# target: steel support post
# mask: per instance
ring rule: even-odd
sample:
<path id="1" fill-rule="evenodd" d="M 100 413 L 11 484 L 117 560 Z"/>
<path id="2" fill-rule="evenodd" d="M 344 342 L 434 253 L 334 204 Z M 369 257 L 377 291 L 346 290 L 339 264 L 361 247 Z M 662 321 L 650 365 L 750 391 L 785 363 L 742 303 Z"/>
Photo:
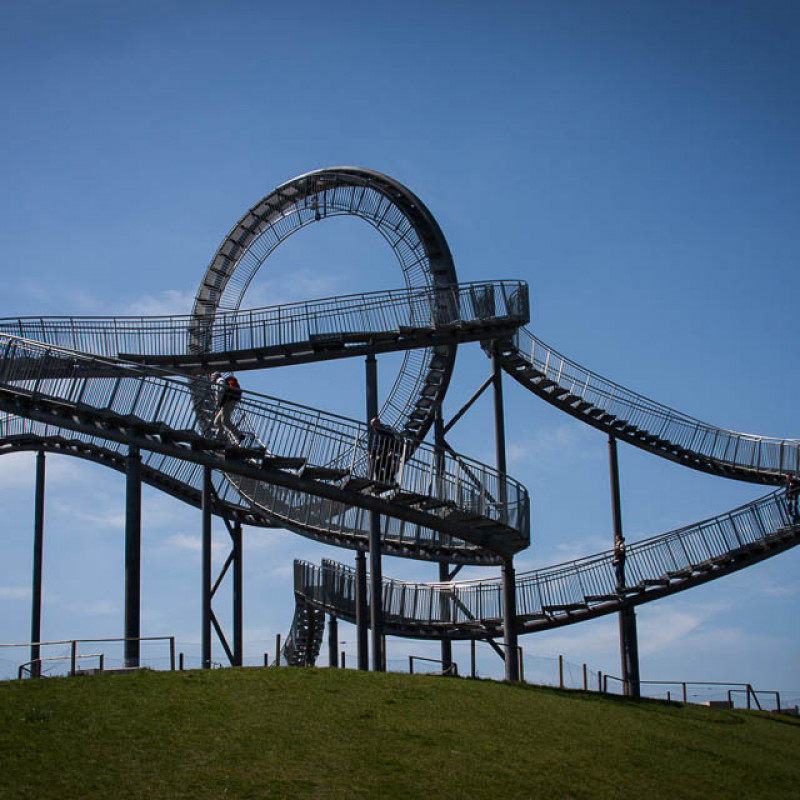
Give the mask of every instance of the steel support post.
<path id="1" fill-rule="evenodd" d="M 334 668 L 338 668 L 338 621 L 335 615 L 329 615 L 328 632 L 329 667 Z"/>
<path id="2" fill-rule="evenodd" d="M 125 666 L 133 668 L 140 666 L 140 635 L 141 559 L 141 497 L 142 493 L 141 470 L 141 456 L 138 447 L 130 445 L 126 461 L 126 513 L 125 536 L 125 627 L 124 660 Z"/>
<path id="3" fill-rule="evenodd" d="M 517 655 L 518 641 L 516 626 L 516 580 L 512 557 L 505 559 L 502 568 L 504 646 L 505 680 L 519 681 L 519 667 Z M 506 473 L 506 456 L 504 414 L 501 365 L 495 342 L 492 357 L 494 407 L 496 464 L 499 475 L 498 498 L 503 519 L 506 519 L 506 507 L 507 497 L 505 477 Z"/>
<path id="4" fill-rule="evenodd" d="M 233 585 L 232 590 L 233 598 L 233 644 L 234 666 L 243 666 L 243 551 L 241 522 L 235 521 L 231 531 L 233 555 Z"/>
<path id="5" fill-rule="evenodd" d="M 372 660 L 373 671 L 384 671 L 384 661 L 382 652 L 383 636 L 382 581 L 381 544 L 381 519 L 378 513 L 370 511 L 369 551 L 370 555 L 369 579 L 370 583 L 370 605 Z M 366 405 L 367 423 L 378 414 L 377 360 L 374 354 L 368 354 L 366 358 Z"/>
<path id="6" fill-rule="evenodd" d="M 635 608 L 626 602 L 618 613 L 621 649 L 621 663 L 624 682 L 624 692 L 627 696 L 640 697 L 640 680 L 638 650 L 638 640 Z"/>
<path id="7" fill-rule="evenodd" d="M 357 669 L 362 670 L 368 670 L 368 653 L 369 649 L 368 636 L 368 621 L 369 609 L 367 605 L 367 591 L 366 558 L 362 551 L 357 551 L 356 556 L 355 578 L 357 647 Z"/>
<path id="8" fill-rule="evenodd" d="M 31 638 L 30 660 L 32 677 L 40 677 L 41 673 L 40 652 L 41 630 L 42 584 L 44 516 L 45 480 L 45 455 L 44 451 L 39 451 L 36 458 L 34 512 L 34 535 L 32 589 Z"/>
<path id="9" fill-rule="evenodd" d="M 444 468 L 444 424 L 441 403 L 436 408 L 434 423 L 434 444 L 437 449 L 436 456 L 436 473 L 437 483 L 440 483 Z M 452 641 L 446 637 L 441 639 L 441 659 L 444 672 L 449 672 L 452 666 Z M 450 620 L 450 612 L 449 597 L 443 592 L 441 596 L 441 616 L 443 620 Z M 449 565 L 445 562 L 439 562 L 439 583 L 449 582 Z"/>
<path id="10" fill-rule="evenodd" d="M 624 596 L 626 586 L 625 569 L 625 560 L 626 556 L 622 522 L 618 459 L 616 438 L 612 434 L 608 440 L 613 532 L 614 536 L 614 560 L 616 588 L 621 597 L 621 609 L 619 613 L 619 625 L 621 668 L 625 695 L 640 697 L 640 687 L 638 645 L 635 611 Z"/>
<path id="11" fill-rule="evenodd" d="M 202 526 L 202 575 L 201 598 L 202 617 L 201 644 L 201 656 L 202 668 L 207 669 L 211 668 L 211 592 L 212 588 L 211 569 L 212 523 L 212 471 L 211 467 L 203 466 L 203 472 L 201 506 Z"/>
<path id="12" fill-rule="evenodd" d="M 516 628 L 516 584 L 515 573 L 512 557 L 505 560 L 501 569 L 502 577 L 504 648 L 505 680 L 518 682 L 519 678 L 519 664 L 517 655 L 518 639 Z"/>

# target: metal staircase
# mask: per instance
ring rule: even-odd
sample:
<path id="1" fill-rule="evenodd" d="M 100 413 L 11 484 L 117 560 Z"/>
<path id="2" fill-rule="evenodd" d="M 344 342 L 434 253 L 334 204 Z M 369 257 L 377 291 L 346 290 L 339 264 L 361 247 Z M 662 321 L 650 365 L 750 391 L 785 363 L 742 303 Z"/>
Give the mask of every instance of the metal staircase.
<path id="1" fill-rule="evenodd" d="M 282 650 L 283 662 L 289 666 L 314 666 L 318 657 L 323 639 L 325 627 L 325 612 L 316 608 L 310 604 L 298 599 L 291 627 Z"/>
<path id="2" fill-rule="evenodd" d="M 423 443 L 404 444 L 390 480 L 376 480 L 370 458 L 366 426 L 345 418 L 271 398 L 247 394 L 240 403 L 244 426 L 264 448 L 241 447 L 213 436 L 206 423 L 196 417 L 197 387 L 176 379 L 155 375 L 138 365 L 93 357 L 0 334 L 0 410 L 38 422 L 123 445 L 134 445 L 151 454 L 147 462 L 160 456 L 177 461 L 212 467 L 225 475 L 233 491 L 275 521 L 323 540 L 337 541 L 351 529 L 367 530 L 366 512 L 375 511 L 402 521 L 417 532 L 413 545 L 422 550 L 429 539 L 423 531 L 431 530 L 501 556 L 526 547 L 529 541 L 529 499 L 523 485 L 478 462 L 441 452 Z M 86 377 L 98 368 L 110 377 Z M 58 364 L 58 377 L 53 377 L 53 364 Z"/>
<path id="3" fill-rule="evenodd" d="M 636 605 L 696 586 L 743 568 L 800 544 L 800 517 L 782 490 L 722 515 L 628 545 L 625 560 L 625 588 L 618 592 L 613 550 L 516 576 L 518 633 L 552 628 L 619 611 L 623 602 Z M 383 579 L 384 620 L 387 632 L 401 636 L 462 639 L 502 636 L 502 589 L 500 579 L 422 584 Z M 352 622 L 355 614 L 355 575 L 351 567 L 324 560 L 321 566 L 295 561 L 295 594 L 306 602 Z"/>
<path id="4" fill-rule="evenodd" d="M 777 485 L 784 484 L 788 475 L 800 475 L 800 441 L 793 439 L 778 439 L 740 433 L 715 427 L 641 396 L 578 365 L 539 340 L 525 328 L 520 328 L 513 336 L 484 346 L 490 353 L 495 346 L 505 371 L 533 393 L 574 417 L 641 449 L 701 471 L 748 482 Z"/>

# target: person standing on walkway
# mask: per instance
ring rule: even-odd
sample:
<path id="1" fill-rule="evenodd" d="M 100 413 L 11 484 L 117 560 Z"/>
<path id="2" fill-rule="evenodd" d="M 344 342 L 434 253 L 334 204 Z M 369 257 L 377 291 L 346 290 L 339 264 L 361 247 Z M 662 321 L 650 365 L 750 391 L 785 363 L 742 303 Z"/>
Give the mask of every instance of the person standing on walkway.
<path id="1" fill-rule="evenodd" d="M 242 390 L 236 378 L 231 374 L 226 378 L 219 372 L 213 372 L 210 377 L 215 396 L 215 403 L 216 411 L 212 422 L 218 437 L 222 438 L 226 431 L 238 445 L 245 436 L 233 422 L 232 415 L 242 395 Z"/>

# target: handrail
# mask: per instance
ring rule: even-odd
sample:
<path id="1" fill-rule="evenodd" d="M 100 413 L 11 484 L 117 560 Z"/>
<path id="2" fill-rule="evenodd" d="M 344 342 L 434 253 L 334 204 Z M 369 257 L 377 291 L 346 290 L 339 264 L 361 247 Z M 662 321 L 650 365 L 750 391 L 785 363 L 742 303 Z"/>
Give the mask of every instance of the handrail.
<path id="1" fill-rule="evenodd" d="M 225 513 L 247 525 L 266 527 L 283 527 L 313 539 L 355 549 L 363 547 L 369 533 L 369 513 L 359 508 L 351 509 L 346 522 L 341 519 L 334 527 L 326 515 L 330 506 L 320 498 L 306 500 L 310 511 L 305 519 L 295 521 L 273 517 L 238 490 L 235 475 L 233 483 L 215 471 L 212 481 L 219 499 L 217 513 Z M 123 443 L 82 432 L 76 432 L 42 422 L 0 412 L 0 455 L 18 451 L 43 449 L 89 460 L 125 472 L 126 447 Z M 440 532 L 387 515 L 382 526 L 382 547 L 385 553 L 400 557 L 435 558 L 445 556 L 454 563 L 490 565 L 499 563 L 499 556 L 479 546 Z M 200 506 L 203 469 L 201 465 L 178 457 L 142 450 L 142 481 L 196 507 Z M 252 491 L 252 484 L 242 484 L 243 491 Z"/>
<path id="2" fill-rule="evenodd" d="M 7 344 L 8 357 L 0 364 L 0 388 L 9 395 L 51 405 L 72 407 L 76 395 L 81 397 L 81 408 L 85 413 L 110 414 L 128 424 L 160 426 L 152 430 L 191 431 L 207 439 L 212 433 L 199 427 L 196 412 L 197 392 L 211 397 L 212 385 L 184 382 L 127 362 L 90 356 L 0 333 L 0 348 Z M 346 471 L 348 479 L 375 483 L 366 425 L 341 416 L 247 391 L 238 405 L 242 424 L 264 447 L 267 458 L 290 458 L 292 463 Z M 405 460 L 401 474 L 386 477 L 387 489 L 411 497 L 429 497 L 440 506 L 424 514 L 434 529 L 454 511 L 494 522 L 499 530 L 516 531 L 517 547 L 526 545 L 529 540 L 527 492 L 520 482 L 503 475 L 506 503 L 488 503 L 486 495 L 497 496 L 501 477 L 497 470 L 462 456 L 456 458 L 422 442 Z M 273 516 L 295 522 L 305 518 L 310 502 L 306 497 L 249 479 L 236 481 L 236 491 Z M 485 481 L 485 488 L 463 479 L 458 464 L 468 462 Z M 428 465 L 436 458 L 443 464 L 441 479 L 429 486 Z M 109 377 L 86 377 L 86 371 L 96 371 L 101 365 Z M 77 425 L 67 417 L 57 422 L 67 428 Z M 332 525 L 335 514 L 328 514 L 327 523 Z"/>
<path id="3" fill-rule="evenodd" d="M 726 513 L 628 545 L 626 555 L 627 586 L 634 592 L 633 601 L 640 602 L 660 595 L 649 588 L 680 587 L 684 581 L 746 557 L 785 532 L 797 538 L 800 522 L 784 491 L 778 491 Z M 385 623 L 391 625 L 468 631 L 478 625 L 500 625 L 502 620 L 502 585 L 500 579 L 479 580 L 426 584 L 405 582 L 384 577 L 382 590 Z M 546 623 L 583 612 L 615 609 L 626 596 L 617 592 L 613 549 L 601 553 L 517 575 L 517 615 L 519 620 Z M 346 566 L 325 559 L 321 566 L 295 561 L 295 593 L 346 617 L 355 607 L 354 571 Z"/>
<path id="4" fill-rule="evenodd" d="M 708 424 L 630 390 L 581 366 L 540 340 L 526 328 L 520 327 L 513 336 L 514 354 L 535 371 L 530 378 L 506 357 L 505 368 L 513 376 L 544 398 L 563 408 L 562 396 L 570 398 L 568 409 L 575 416 L 597 427 L 607 427 L 633 444 L 670 457 L 680 452 L 700 457 L 720 466 L 740 470 L 731 477 L 743 478 L 748 471 L 780 482 L 788 475 L 800 475 L 800 440 L 769 437 L 737 432 Z M 585 404 L 581 412 L 575 410 L 579 404 Z M 702 468 L 703 464 L 689 463 L 696 468 Z M 635 432 L 626 435 L 626 427 Z M 592 409 L 602 413 L 593 414 Z"/>
<path id="5" fill-rule="evenodd" d="M 133 356 L 179 356 L 186 353 L 190 344 L 196 349 L 199 336 L 203 341 L 203 350 L 208 353 L 221 353 L 268 348 L 315 341 L 338 336 L 385 333 L 402 329 L 436 329 L 443 326 L 492 321 L 496 324 L 519 325 L 529 320 L 527 283 L 517 280 L 467 282 L 446 287 L 427 286 L 353 294 L 239 311 L 218 311 L 206 327 L 193 315 L 139 316 L 68 316 L 0 318 L 0 333 L 99 356 L 116 357 L 121 354 Z M 452 294 L 448 302 L 437 306 L 433 301 L 445 292 Z M 491 306 L 487 305 L 486 297 L 491 297 Z"/>

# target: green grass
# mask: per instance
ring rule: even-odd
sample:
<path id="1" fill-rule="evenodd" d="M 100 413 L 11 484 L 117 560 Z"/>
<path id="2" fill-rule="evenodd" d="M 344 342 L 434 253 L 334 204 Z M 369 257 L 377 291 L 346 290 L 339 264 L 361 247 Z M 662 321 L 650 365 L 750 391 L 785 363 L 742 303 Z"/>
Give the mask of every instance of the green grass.
<path id="1" fill-rule="evenodd" d="M 655 701 L 641 701 L 482 681 L 313 669 L 228 669 L 223 670 L 54 679 L 0 683 L 0 798 L 103 798 L 422 797 L 627 798 L 751 798 L 795 796 L 800 778 L 800 720 L 756 712 L 721 710 Z"/>

